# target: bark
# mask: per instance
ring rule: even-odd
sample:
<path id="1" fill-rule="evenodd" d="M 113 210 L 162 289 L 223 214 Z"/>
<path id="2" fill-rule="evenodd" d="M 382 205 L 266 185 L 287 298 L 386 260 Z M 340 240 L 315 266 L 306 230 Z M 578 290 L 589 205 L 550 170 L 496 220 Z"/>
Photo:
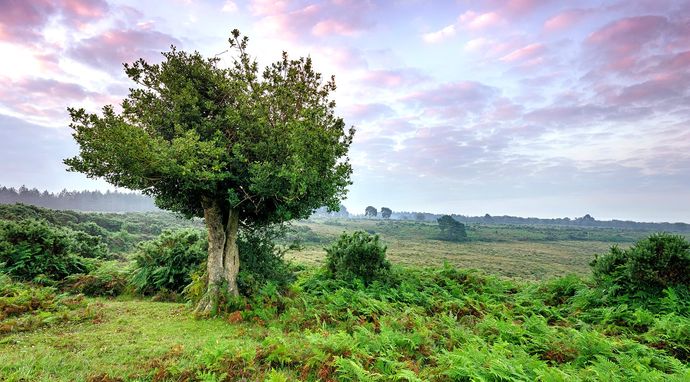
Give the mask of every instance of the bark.
<path id="1" fill-rule="evenodd" d="M 237 243 L 238 227 L 239 220 L 238 211 L 233 209 L 224 212 L 217 200 L 204 199 L 202 203 L 206 225 L 208 230 L 208 258 L 207 262 L 208 284 L 206 292 L 197 305 L 195 313 L 206 316 L 215 314 L 222 295 L 227 293 L 232 296 L 238 296 L 237 277 L 239 270 L 239 255 Z"/>

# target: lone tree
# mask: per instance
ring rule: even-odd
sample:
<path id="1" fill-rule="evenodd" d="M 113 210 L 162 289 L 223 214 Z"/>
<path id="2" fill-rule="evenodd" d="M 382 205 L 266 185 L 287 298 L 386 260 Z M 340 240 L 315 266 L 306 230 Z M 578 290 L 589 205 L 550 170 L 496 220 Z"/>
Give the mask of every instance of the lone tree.
<path id="1" fill-rule="evenodd" d="M 376 217 L 377 215 L 377 210 L 375 207 L 371 206 L 367 206 L 365 210 L 365 217 Z"/>
<path id="2" fill-rule="evenodd" d="M 464 224 L 453 219 L 450 215 L 445 215 L 437 219 L 438 225 L 441 232 L 440 238 L 443 240 L 454 241 L 464 241 L 467 239 L 467 235 Z"/>
<path id="3" fill-rule="evenodd" d="M 392 210 L 389 208 L 385 207 L 381 207 L 380 212 L 381 210 L 381 217 L 385 219 L 389 219 L 392 213 Z"/>
<path id="4" fill-rule="evenodd" d="M 90 114 L 81 109 L 69 108 L 73 135 L 80 148 L 79 156 L 64 160 L 70 170 L 84 173 L 90 177 L 101 177 L 116 186 L 139 190 L 154 197 L 157 206 L 191 217 L 204 217 L 208 232 L 208 288 L 195 310 L 200 314 L 213 313 L 223 292 L 238 296 L 237 275 L 240 267 L 237 240 L 238 226 L 263 226 L 309 216 L 317 207 L 325 206 L 336 211 L 349 186 L 352 171 L 347 154 L 354 132 L 352 128 L 346 131 L 344 121 L 334 113 L 335 103 L 329 96 L 336 88 L 334 77 L 324 80 L 313 68 L 310 58 L 289 59 L 287 54 L 260 73 L 256 61 L 246 53 L 248 38 L 233 30 L 229 39 L 231 51 L 236 53 L 230 68 L 218 68 L 218 57 L 204 58 L 198 52 L 188 53 L 172 47 L 161 64 L 150 64 L 142 59 L 124 66 L 127 76 L 137 84 L 122 103 L 122 112 L 118 114 L 112 106 L 103 106 L 102 115 Z"/>

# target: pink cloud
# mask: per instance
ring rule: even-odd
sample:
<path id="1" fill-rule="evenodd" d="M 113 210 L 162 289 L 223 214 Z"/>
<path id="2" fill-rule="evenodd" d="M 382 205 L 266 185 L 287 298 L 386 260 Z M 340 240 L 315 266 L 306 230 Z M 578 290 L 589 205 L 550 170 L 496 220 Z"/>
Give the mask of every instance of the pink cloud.
<path id="1" fill-rule="evenodd" d="M 39 0 L 35 1 L 3 1 L 2 6 L 2 12 L 0 12 L 0 39 L 5 41 L 25 43 L 30 42 L 40 37 L 40 30 L 57 10 L 57 6 L 51 0 Z"/>
<path id="2" fill-rule="evenodd" d="M 547 5 L 552 1 L 548 0 L 506 0 L 500 2 L 505 4 L 502 12 L 509 15 L 516 16 L 523 16 L 534 12 L 540 8 Z"/>
<path id="3" fill-rule="evenodd" d="M 36 0 L 34 1 L 3 1 L 0 16 L 0 39 L 17 43 L 32 43 L 42 39 L 42 30 L 53 17 L 61 16 L 66 24 L 79 27 L 86 23 L 98 20 L 106 16 L 109 8 L 107 3 L 103 0 L 60 0 L 56 1 L 44 0 Z"/>
<path id="4" fill-rule="evenodd" d="M 80 85 L 73 83 L 66 83 L 51 79 L 39 78 L 27 78 L 18 80 L 14 80 L 6 78 L 0 78 L 0 102 L 6 107 L 17 112 L 35 116 L 57 116 L 64 115 L 66 102 L 78 102 L 90 97 L 96 96 L 97 94 L 86 90 Z"/>
<path id="5" fill-rule="evenodd" d="M 165 51 L 172 45 L 180 45 L 179 40 L 167 34 L 149 29 L 126 29 L 124 30 L 111 30 L 94 37 L 79 41 L 69 52 L 71 57 L 83 63 L 106 70 L 115 72 L 120 71 L 121 65 L 126 62 L 131 62 L 139 58 L 156 61 L 160 59 L 160 52 Z"/>
<path id="6" fill-rule="evenodd" d="M 498 13 L 494 12 L 479 13 L 472 11 L 468 11 L 459 16 L 458 23 L 462 26 L 468 29 L 476 30 L 488 28 L 496 27 L 504 23 L 504 21 Z"/>
<path id="7" fill-rule="evenodd" d="M 548 31 L 553 31 L 565 29 L 570 27 L 580 22 L 593 13 L 593 10 L 581 9 L 572 9 L 560 13 L 548 19 L 544 24 L 544 28 Z"/>
<path id="8" fill-rule="evenodd" d="M 533 43 L 515 50 L 501 58 L 501 61 L 510 62 L 521 61 L 529 59 L 534 59 L 539 57 L 546 51 L 546 47 L 540 43 Z"/>
<path id="9" fill-rule="evenodd" d="M 294 39 L 302 39 L 310 37 L 325 37 L 333 35 L 344 36 L 353 36 L 370 29 L 375 24 L 367 18 L 374 5 L 367 1 L 342 1 L 332 0 L 328 2 L 303 5 L 294 1 L 280 1 L 275 3 L 263 0 L 255 0 L 250 4 L 250 8 L 254 14 L 261 17 L 264 25 L 279 36 Z"/>
<path id="10" fill-rule="evenodd" d="M 96 20 L 106 16 L 109 9 L 108 3 L 103 0 L 62 0 L 61 8 L 63 14 L 71 21 L 75 23 L 79 23 L 92 20 Z"/>

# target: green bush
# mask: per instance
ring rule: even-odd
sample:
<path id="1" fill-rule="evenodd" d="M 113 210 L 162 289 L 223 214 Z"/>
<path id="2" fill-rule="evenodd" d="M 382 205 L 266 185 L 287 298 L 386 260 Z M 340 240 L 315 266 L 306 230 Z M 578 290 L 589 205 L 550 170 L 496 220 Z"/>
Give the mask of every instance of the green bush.
<path id="1" fill-rule="evenodd" d="M 131 278 L 131 283 L 136 292 L 146 295 L 171 292 L 178 293 L 182 291 L 185 286 L 191 282 L 191 275 L 207 257 L 207 242 L 202 231 L 190 229 L 173 231 L 165 231 L 156 239 L 141 243 L 134 258 L 135 265 Z"/>
<path id="2" fill-rule="evenodd" d="M 605 289 L 608 295 L 612 297 L 628 296 L 634 298 L 662 297 L 665 289 L 679 287 L 686 288 L 690 286 L 690 243 L 682 236 L 663 233 L 658 233 L 639 241 L 628 249 L 622 249 L 616 246 L 612 247 L 609 253 L 603 256 L 597 256 L 591 264 L 596 282 Z"/>
<path id="3" fill-rule="evenodd" d="M 23 280 L 33 280 L 37 278 L 44 280 L 61 280 L 70 275 L 80 273 L 87 273 L 92 267 L 86 257 L 103 257 L 103 248 L 98 245 L 91 247 L 85 244 L 85 240 L 91 240 L 93 236 L 76 235 L 73 231 L 50 226 L 45 221 L 29 220 L 0 222 L 0 269 L 11 276 Z M 93 242 L 98 244 L 98 239 Z"/>
<path id="4" fill-rule="evenodd" d="M 128 284 L 128 279 L 129 269 L 116 261 L 108 261 L 101 264 L 94 270 L 86 274 L 78 274 L 67 277 L 63 285 L 64 289 L 72 293 L 80 293 L 89 296 L 106 296 L 113 297 L 122 294 L 125 290 Z"/>
<path id="5" fill-rule="evenodd" d="M 327 268 L 333 278 L 345 280 L 361 279 L 367 286 L 376 280 L 385 281 L 390 272 L 390 264 L 386 259 L 386 247 L 380 243 L 378 235 L 370 235 L 362 231 L 357 231 L 350 235 L 343 233 L 339 239 L 329 247 L 325 249 L 327 254 Z"/>
<path id="6" fill-rule="evenodd" d="M 280 228 L 271 227 L 259 229 L 245 229 L 241 231 L 238 240 L 238 245 L 240 261 L 240 268 L 238 276 L 238 286 L 240 293 L 246 296 L 254 295 L 262 288 L 269 283 L 273 283 L 279 289 L 284 289 L 295 280 L 294 274 L 291 270 L 289 264 L 283 259 L 284 249 L 275 245 L 275 239 L 283 235 L 284 231 Z"/>

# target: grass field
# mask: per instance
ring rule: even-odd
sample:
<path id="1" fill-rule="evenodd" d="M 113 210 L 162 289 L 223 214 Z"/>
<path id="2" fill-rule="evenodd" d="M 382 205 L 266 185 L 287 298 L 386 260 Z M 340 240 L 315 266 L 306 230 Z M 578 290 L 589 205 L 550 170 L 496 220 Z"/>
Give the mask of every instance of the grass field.
<path id="1" fill-rule="evenodd" d="M 360 230 L 377 233 L 388 247 L 388 257 L 395 263 L 412 266 L 440 266 L 447 262 L 457 267 L 477 269 L 504 276 L 538 280 L 572 273 L 582 275 L 589 275 L 589 265 L 595 253 L 604 253 L 613 245 L 624 247 L 645 236 L 646 232 L 603 229 L 579 229 L 575 228 L 486 225 L 469 225 L 468 230 L 469 242 L 457 243 L 433 239 L 439 234 L 436 223 L 401 221 L 331 219 L 302 221 L 293 224 L 305 241 L 301 251 L 289 251 L 286 256 L 289 260 L 311 264 L 323 264 L 325 257 L 324 246 L 336 239 L 342 232 Z"/>
<path id="2" fill-rule="evenodd" d="M 589 277 L 593 254 L 606 252 L 613 245 L 628 246 L 649 232 L 533 226 L 468 225 L 468 242 L 439 241 L 437 224 L 408 221 L 325 219 L 296 222 L 286 243 L 299 238 L 304 249 L 288 251 L 286 257 L 299 265 L 298 280 L 283 292 L 268 284 L 252 297 L 232 301 L 222 318 L 195 319 L 189 306 L 133 296 L 132 291 L 111 299 L 86 297 L 62 292 L 58 288 L 14 281 L 0 274 L 0 381 L 86 381 L 90 382 L 161 381 L 401 381 L 685 381 L 690 380 L 690 295 L 671 292 L 648 305 L 608 302 Z M 388 248 L 387 258 L 395 265 L 388 281 L 371 285 L 333 280 L 323 270 L 325 247 L 343 233 L 358 230 L 379 234 Z M 107 263 L 123 269 L 128 265 L 123 259 Z"/>

